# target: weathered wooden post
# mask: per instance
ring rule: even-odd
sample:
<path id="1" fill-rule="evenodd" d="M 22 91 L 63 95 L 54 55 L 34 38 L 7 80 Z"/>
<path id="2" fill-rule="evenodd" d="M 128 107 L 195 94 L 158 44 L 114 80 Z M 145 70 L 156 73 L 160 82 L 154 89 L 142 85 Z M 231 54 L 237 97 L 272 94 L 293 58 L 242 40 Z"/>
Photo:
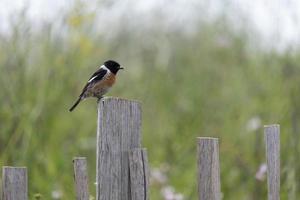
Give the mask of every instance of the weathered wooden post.
<path id="1" fill-rule="evenodd" d="M 265 138 L 266 148 L 267 169 L 268 185 L 268 199 L 271 200 L 279 200 L 280 198 L 280 126 L 276 124 L 274 125 L 269 125 L 264 127 Z"/>
<path id="2" fill-rule="evenodd" d="M 97 200 L 107 200 L 111 199 L 116 200 L 130 200 L 136 197 L 140 200 L 144 200 L 148 199 L 147 191 L 148 173 L 146 155 L 146 151 L 141 148 L 141 107 L 139 102 L 135 101 L 116 98 L 103 98 L 98 105 L 98 119 L 97 142 L 97 174 L 96 180 L 97 184 L 96 197 Z M 129 154 L 131 159 L 129 161 Z"/>
<path id="3" fill-rule="evenodd" d="M 148 193 L 149 180 L 148 173 L 149 175 L 148 168 L 148 162 L 147 153 L 146 149 L 143 149 L 138 148 L 131 150 L 129 153 L 129 160 L 130 172 L 131 196 L 131 200 L 144 200 L 148 199 L 149 194 Z"/>
<path id="4" fill-rule="evenodd" d="M 5 200 L 26 200 L 28 199 L 27 176 L 27 169 L 24 167 L 8 167 L 6 166 L 2 168 L 2 199 Z"/>
<path id="5" fill-rule="evenodd" d="M 218 138 L 200 137 L 196 139 L 198 143 L 197 147 L 198 163 L 198 194 L 199 200 L 221 200 L 220 184 L 220 180 L 219 157 L 219 151 Z"/>
<path id="6" fill-rule="evenodd" d="M 87 162 L 85 157 L 76 157 L 73 159 L 74 171 L 75 186 L 76 194 L 76 199 L 79 200 L 89 200 L 88 180 L 87 166 Z"/>

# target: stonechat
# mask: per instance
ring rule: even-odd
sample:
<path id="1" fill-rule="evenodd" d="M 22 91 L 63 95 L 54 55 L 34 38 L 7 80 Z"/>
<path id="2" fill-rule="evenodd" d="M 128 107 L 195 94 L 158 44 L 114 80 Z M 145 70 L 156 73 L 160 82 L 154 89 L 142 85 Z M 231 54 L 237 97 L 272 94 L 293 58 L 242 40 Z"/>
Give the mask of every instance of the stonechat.
<path id="1" fill-rule="evenodd" d="M 105 61 L 103 65 L 92 75 L 83 89 L 79 97 L 75 103 L 69 110 L 70 112 L 74 110 L 77 105 L 84 99 L 90 97 L 95 97 L 99 99 L 101 99 L 109 90 L 114 84 L 116 80 L 116 76 L 119 70 L 124 68 L 120 66 L 120 64 L 115 61 L 111 60 L 107 60 L 109 61 Z"/>

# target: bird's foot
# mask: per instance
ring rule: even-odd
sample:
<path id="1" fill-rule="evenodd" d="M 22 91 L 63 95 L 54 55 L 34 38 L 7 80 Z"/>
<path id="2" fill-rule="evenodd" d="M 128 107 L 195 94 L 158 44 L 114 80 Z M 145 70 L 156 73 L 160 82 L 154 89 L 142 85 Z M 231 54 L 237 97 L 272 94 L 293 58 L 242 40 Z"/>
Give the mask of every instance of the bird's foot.
<path id="1" fill-rule="evenodd" d="M 102 98 L 103 100 L 103 96 L 99 97 L 97 97 L 97 102 L 98 104 L 101 100 Z"/>

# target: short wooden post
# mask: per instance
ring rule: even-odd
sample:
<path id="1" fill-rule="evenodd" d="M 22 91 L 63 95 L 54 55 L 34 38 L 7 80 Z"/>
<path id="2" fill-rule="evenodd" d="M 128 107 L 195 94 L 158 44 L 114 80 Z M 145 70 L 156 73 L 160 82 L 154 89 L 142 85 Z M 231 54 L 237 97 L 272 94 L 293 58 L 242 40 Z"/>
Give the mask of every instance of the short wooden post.
<path id="1" fill-rule="evenodd" d="M 219 157 L 219 153 L 218 138 L 200 137 L 198 139 L 197 151 L 198 157 L 198 188 L 199 200 L 221 200 L 220 187 L 220 180 Z"/>
<path id="2" fill-rule="evenodd" d="M 147 190 L 149 183 L 149 171 L 147 157 L 147 153 L 146 149 L 143 149 L 138 148 L 131 150 L 129 153 L 130 176 L 131 194 L 131 200 L 148 200 L 148 190 Z"/>
<path id="3" fill-rule="evenodd" d="M 265 138 L 266 148 L 267 169 L 268 185 L 268 200 L 279 200 L 280 198 L 280 126 L 276 124 L 274 125 L 269 125 L 264 127 Z"/>
<path id="4" fill-rule="evenodd" d="M 96 198 L 98 200 L 106 200 L 110 199 L 117 200 L 131 200 L 131 183 L 130 178 L 131 174 L 136 172 L 130 172 L 129 153 L 132 149 L 141 148 L 140 140 L 141 142 L 141 110 L 140 103 L 134 101 L 116 98 L 103 98 L 98 105 L 98 119 L 97 142 L 97 175 L 96 179 L 97 183 Z M 144 191 L 144 187 L 140 187 Z"/>
<path id="5" fill-rule="evenodd" d="M 8 167 L 6 166 L 2 168 L 2 194 L 3 200 L 27 200 L 28 198 L 27 177 L 27 169 L 24 167 Z"/>
<path id="6" fill-rule="evenodd" d="M 73 159 L 74 171 L 75 186 L 76 192 L 76 199 L 79 200 L 89 200 L 88 180 L 87 166 L 87 162 L 85 157 L 76 157 Z"/>

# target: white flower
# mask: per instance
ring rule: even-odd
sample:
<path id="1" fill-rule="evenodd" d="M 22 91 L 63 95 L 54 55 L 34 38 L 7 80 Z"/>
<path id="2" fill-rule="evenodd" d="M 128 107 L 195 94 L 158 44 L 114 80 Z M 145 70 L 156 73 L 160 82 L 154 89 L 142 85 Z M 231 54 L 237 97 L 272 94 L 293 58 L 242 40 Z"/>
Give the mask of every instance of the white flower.
<path id="1" fill-rule="evenodd" d="M 167 182 L 167 177 L 163 171 L 158 168 L 153 168 L 152 170 L 151 168 L 150 176 L 152 180 L 152 181 L 157 182 L 161 184 L 163 184 Z"/>
<path id="2" fill-rule="evenodd" d="M 256 116 L 252 117 L 252 118 L 248 120 L 246 127 L 249 132 L 258 130 L 261 126 L 261 121 L 260 117 Z"/>
<path id="3" fill-rule="evenodd" d="M 167 200 L 183 200 L 184 198 L 184 196 L 183 195 L 179 193 L 175 193 L 175 189 L 171 186 L 167 186 L 162 188 L 161 193 L 164 199 Z"/>
<path id="4" fill-rule="evenodd" d="M 266 180 L 265 179 L 267 171 L 267 167 L 266 163 L 262 163 L 264 164 L 261 164 L 257 172 L 256 173 L 255 178 L 260 181 Z"/>
<path id="5" fill-rule="evenodd" d="M 52 198 L 55 199 L 61 199 L 62 197 L 62 192 L 59 190 L 53 190 L 51 194 Z"/>

